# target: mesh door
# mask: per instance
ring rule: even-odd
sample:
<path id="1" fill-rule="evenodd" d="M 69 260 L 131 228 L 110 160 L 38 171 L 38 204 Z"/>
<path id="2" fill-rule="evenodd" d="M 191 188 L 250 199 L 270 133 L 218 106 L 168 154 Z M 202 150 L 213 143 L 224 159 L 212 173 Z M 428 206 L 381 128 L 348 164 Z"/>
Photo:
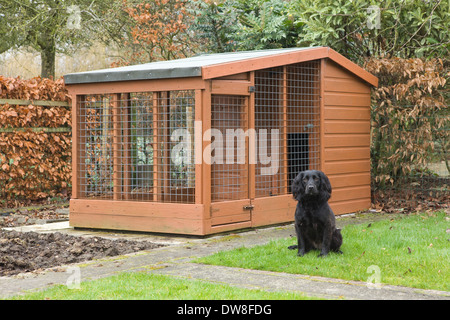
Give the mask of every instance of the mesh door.
<path id="1" fill-rule="evenodd" d="M 248 113 L 247 98 L 242 96 L 220 95 L 213 95 L 211 107 L 212 146 L 211 181 L 211 201 L 215 202 L 219 201 L 244 199 L 248 198 L 248 161 L 247 142 L 244 133 L 247 129 L 248 117 Z"/>

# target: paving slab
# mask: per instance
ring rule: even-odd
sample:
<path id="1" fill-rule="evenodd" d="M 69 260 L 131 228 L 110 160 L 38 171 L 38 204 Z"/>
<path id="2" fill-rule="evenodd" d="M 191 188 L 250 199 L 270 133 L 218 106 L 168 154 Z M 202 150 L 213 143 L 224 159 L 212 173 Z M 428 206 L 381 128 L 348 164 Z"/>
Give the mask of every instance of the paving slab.
<path id="1" fill-rule="evenodd" d="M 450 299 L 450 292 L 446 292 L 433 290 L 423 290 L 398 286 L 393 286 L 381 284 L 378 288 L 373 287 L 364 282 L 337 279 L 305 275 L 294 274 L 226 267 L 222 266 L 202 265 L 191 263 L 183 263 L 183 265 L 177 264 L 157 269 L 153 272 L 177 277 L 204 280 L 210 282 L 222 284 L 226 284 L 249 289 L 258 289 L 270 291 L 288 291 L 302 293 L 308 296 L 330 299 L 399 300 L 433 300 Z"/>

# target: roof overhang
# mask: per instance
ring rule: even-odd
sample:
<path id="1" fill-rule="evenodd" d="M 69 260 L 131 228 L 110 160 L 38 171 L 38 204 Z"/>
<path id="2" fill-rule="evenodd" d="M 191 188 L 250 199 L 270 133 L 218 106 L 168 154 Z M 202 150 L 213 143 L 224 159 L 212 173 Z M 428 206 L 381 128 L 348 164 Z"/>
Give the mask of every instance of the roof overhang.
<path id="1" fill-rule="evenodd" d="M 327 58 L 335 62 L 371 85 L 377 87 L 378 85 L 378 78 L 332 49 L 328 47 L 318 47 L 305 50 L 282 53 L 274 55 L 249 59 L 242 61 L 231 62 L 207 66 L 202 67 L 202 73 L 203 79 L 210 79 L 245 72 L 261 69 L 276 67 L 284 65 L 297 63 L 320 59 Z"/>

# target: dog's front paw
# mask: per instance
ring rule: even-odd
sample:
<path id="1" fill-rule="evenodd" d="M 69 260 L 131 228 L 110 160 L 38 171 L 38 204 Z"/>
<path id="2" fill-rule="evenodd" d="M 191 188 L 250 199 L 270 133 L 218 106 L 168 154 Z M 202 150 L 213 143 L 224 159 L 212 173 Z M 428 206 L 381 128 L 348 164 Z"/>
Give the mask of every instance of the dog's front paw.
<path id="1" fill-rule="evenodd" d="M 326 257 L 328 254 L 328 252 L 321 252 L 318 256 L 319 258 Z"/>
<path id="2" fill-rule="evenodd" d="M 305 254 L 305 250 L 302 249 L 298 251 L 297 256 L 299 257 L 303 257 Z"/>
<path id="3" fill-rule="evenodd" d="M 294 250 L 298 248 L 298 245 L 292 245 L 287 248 L 290 250 Z"/>

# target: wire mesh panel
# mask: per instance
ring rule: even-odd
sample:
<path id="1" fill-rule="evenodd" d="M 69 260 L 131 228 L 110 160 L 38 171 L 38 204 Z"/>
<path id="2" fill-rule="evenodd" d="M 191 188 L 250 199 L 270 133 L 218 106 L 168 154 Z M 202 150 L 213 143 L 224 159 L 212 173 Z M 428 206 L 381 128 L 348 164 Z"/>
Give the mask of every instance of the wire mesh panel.
<path id="1" fill-rule="evenodd" d="M 320 137 L 319 133 L 320 127 L 320 60 L 301 63 L 287 66 L 287 126 L 288 134 L 287 138 L 288 144 L 288 179 L 290 187 L 292 181 L 299 172 L 305 170 L 319 169 L 320 161 Z"/>
<path id="2" fill-rule="evenodd" d="M 194 120 L 195 98 L 194 91 L 180 91 L 162 92 L 158 94 L 158 113 L 155 122 L 155 127 L 159 141 L 156 146 L 155 159 L 156 170 L 155 179 L 154 192 L 158 201 L 191 203 L 195 202 L 195 175 L 194 152 Z"/>
<path id="3" fill-rule="evenodd" d="M 248 125 L 248 111 L 247 98 L 242 96 L 220 95 L 213 95 L 211 105 L 212 148 L 211 155 L 212 159 L 211 168 L 211 201 L 215 202 L 219 201 L 244 199 L 248 198 L 248 155 L 247 144 L 245 134 Z"/>
<path id="4" fill-rule="evenodd" d="M 286 121 L 285 116 L 286 112 L 285 95 L 285 79 L 283 67 L 277 67 L 268 69 L 260 70 L 255 73 L 255 128 L 257 136 L 257 154 L 258 158 L 255 169 L 255 193 L 256 197 L 276 195 L 286 193 L 286 165 L 283 160 L 284 156 L 284 143 L 283 139 L 286 131 Z"/>
<path id="5" fill-rule="evenodd" d="M 78 135 L 79 143 L 79 165 L 78 169 L 79 181 L 79 187 L 83 192 L 83 197 L 94 197 L 99 198 L 112 199 L 113 195 L 113 168 L 112 139 L 112 130 L 113 126 L 112 119 L 112 97 L 108 95 L 92 95 L 88 96 L 83 96 L 79 103 L 80 110 L 79 115 L 78 124 L 80 128 Z"/>
<path id="6" fill-rule="evenodd" d="M 194 122 L 194 91 L 149 92 L 124 94 L 83 96 L 79 103 L 78 168 L 80 198 L 92 198 L 124 200 L 193 203 L 195 191 L 193 132 Z"/>
<path id="7" fill-rule="evenodd" d="M 262 197 L 289 193 L 291 182 L 300 171 L 319 168 L 320 158 L 319 136 L 320 120 L 319 116 L 320 82 L 320 61 L 315 61 L 308 62 L 261 70 L 255 72 L 255 129 L 258 136 L 258 155 L 259 159 L 256 165 L 256 178 L 255 185 L 256 197 Z"/>
<path id="8" fill-rule="evenodd" d="M 147 92 L 141 93 L 132 93 L 122 95 L 120 106 L 122 112 L 122 134 L 123 140 L 121 146 L 119 163 L 122 162 L 122 182 L 123 188 L 121 191 L 122 199 L 127 200 L 150 201 L 154 200 L 153 193 L 154 175 L 154 160 L 155 156 L 154 151 L 155 146 L 153 125 L 154 121 L 153 103 L 156 93 Z"/>

